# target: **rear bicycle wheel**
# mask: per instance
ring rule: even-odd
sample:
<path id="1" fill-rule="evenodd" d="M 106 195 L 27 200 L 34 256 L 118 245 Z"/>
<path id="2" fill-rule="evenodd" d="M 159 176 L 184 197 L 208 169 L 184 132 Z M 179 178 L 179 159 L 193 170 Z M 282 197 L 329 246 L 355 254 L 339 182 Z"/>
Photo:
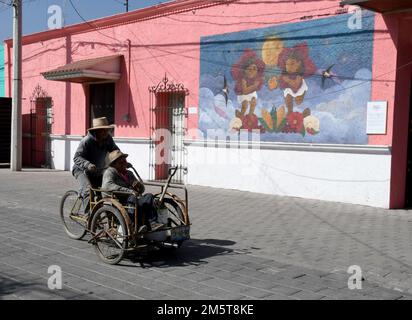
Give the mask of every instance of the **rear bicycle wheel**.
<path id="1" fill-rule="evenodd" d="M 109 264 L 116 264 L 121 261 L 125 253 L 127 246 L 127 229 L 125 221 L 122 215 L 116 208 L 105 205 L 98 210 L 93 216 L 91 227 L 92 234 L 93 234 L 95 250 L 100 259 Z"/>
<path id="2" fill-rule="evenodd" d="M 70 238 L 78 240 L 84 237 L 87 231 L 86 229 L 87 227 L 88 215 L 80 213 L 80 211 L 82 204 L 82 199 L 78 195 L 78 191 L 70 190 L 65 193 L 61 201 L 60 206 L 60 216 L 62 220 L 65 231 Z"/>

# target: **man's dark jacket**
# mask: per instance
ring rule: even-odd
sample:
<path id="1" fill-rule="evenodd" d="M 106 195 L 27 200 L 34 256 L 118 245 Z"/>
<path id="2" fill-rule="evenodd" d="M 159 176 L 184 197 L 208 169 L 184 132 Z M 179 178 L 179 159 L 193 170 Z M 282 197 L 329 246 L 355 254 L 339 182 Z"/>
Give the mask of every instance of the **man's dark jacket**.
<path id="1" fill-rule="evenodd" d="M 76 178 L 79 173 L 84 171 L 90 164 L 94 164 L 97 168 L 97 172 L 101 174 L 107 165 L 106 161 L 108 154 L 114 150 L 119 149 L 115 143 L 114 144 L 113 138 L 109 135 L 102 145 L 98 145 L 96 138 L 89 132 L 81 141 L 78 147 L 74 156 L 74 163 L 72 173 Z"/>

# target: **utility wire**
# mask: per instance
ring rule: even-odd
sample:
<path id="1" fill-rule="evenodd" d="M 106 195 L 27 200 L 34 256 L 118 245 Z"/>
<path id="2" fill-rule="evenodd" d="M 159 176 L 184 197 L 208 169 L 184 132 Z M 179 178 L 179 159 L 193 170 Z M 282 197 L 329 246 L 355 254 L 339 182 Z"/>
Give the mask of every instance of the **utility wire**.
<path id="1" fill-rule="evenodd" d="M 322 93 L 321 95 L 305 98 L 305 100 L 311 100 L 327 95 L 335 94 L 352 89 L 353 88 L 363 85 L 370 82 L 379 81 L 376 79 L 378 79 L 384 76 L 398 71 L 404 68 L 412 65 L 412 61 L 409 62 L 404 64 L 388 72 L 378 75 L 373 78 L 369 79 L 348 79 L 346 80 L 359 81 L 359 83 L 353 85 L 345 88 L 326 93 Z M 184 57 L 193 59 L 198 60 L 197 58 L 188 56 L 184 56 Z M 156 50 L 161 51 L 167 51 L 159 48 L 155 48 Z M 210 61 L 207 62 L 211 63 L 215 63 L 216 62 Z M 322 77 L 319 75 L 314 75 L 312 76 L 317 76 Z M 388 82 L 390 81 L 388 80 L 382 80 Z"/>
<path id="2" fill-rule="evenodd" d="M 200 17 L 207 17 L 228 18 L 252 18 L 268 16 L 281 15 L 291 15 L 295 14 L 308 13 L 308 10 L 292 11 L 288 10 L 290 11 L 284 12 L 279 11 L 273 12 L 267 12 L 262 14 L 250 15 L 229 15 L 225 14 L 221 15 L 205 14 L 190 13 L 181 13 L 178 15 L 182 16 L 195 17 L 193 16 Z M 337 8 L 337 5 L 336 5 L 328 7 L 315 9 L 314 11 L 320 11 L 329 10 L 335 8 Z"/>
<path id="3" fill-rule="evenodd" d="M 195 59 L 197 58 L 166 50 L 162 50 L 156 47 L 156 45 L 144 45 L 138 38 L 138 40 L 141 44 L 140 46 L 142 47 L 154 49 L 168 54 L 181 56 L 186 58 Z M 94 25 L 84 19 L 73 3 L 72 0 L 68 0 L 73 8 L 82 20 L 85 22 L 95 30 L 102 35 L 106 37 L 112 39 L 117 41 L 115 42 L 119 42 L 118 39 L 113 38 L 98 31 Z M 159 57 L 155 56 L 150 50 L 148 50 L 149 54 L 167 71 L 167 69 L 163 64 L 162 65 L 158 59 Z M 208 62 L 222 65 L 223 66 L 227 66 L 221 63 L 217 63 L 216 61 L 209 61 Z M 373 79 L 367 80 L 365 80 L 365 82 L 369 82 L 374 80 Z M 273 2 L 273 1 L 269 3 L 277 3 L 280 1 Z M 400 66 L 397 70 L 405 66 L 404 64 L 404 66 Z M 139 59 L 134 59 L 131 61 L 136 61 Z M 351 88 L 344 88 L 343 90 L 346 90 Z M 177 45 L 181 45 L 184 43 L 180 43 Z M 198 60 L 202 61 L 204 59 L 199 59 Z M 285 2 L 291 2 L 289 1 L 282 1 Z M 389 72 L 385 74 L 392 73 L 390 72 Z M 384 76 L 382 75 L 381 75 L 377 77 Z M 360 80 L 364 80 L 365 79 L 358 79 Z M 355 86 L 360 85 L 359 83 Z M 132 32 L 135 36 L 136 38 L 136 35 Z M 168 44 L 169 46 L 173 44 Z M 250 2 L 247 4 L 251 4 Z M 354 80 L 356 79 L 352 79 L 350 80 Z"/>
<path id="4" fill-rule="evenodd" d="M 10 3 L 5 2 L 7 1 L 1 0 L 0 1 L 0 2 L 4 4 L 4 5 L 11 6 L 12 6 L 13 2 L 14 1 L 10 1 Z"/>
<path id="5" fill-rule="evenodd" d="M 221 26 L 251 24 L 256 25 L 254 24 L 267 25 L 271 25 L 275 24 L 292 22 L 299 19 L 300 20 L 311 20 L 314 18 L 318 18 L 338 15 L 335 13 L 324 13 L 326 14 L 321 14 L 306 16 L 298 17 L 286 20 L 273 22 L 275 21 L 252 21 L 254 20 L 249 21 L 233 22 L 221 23 L 204 20 L 183 20 L 178 18 L 174 18 L 170 16 L 169 16 L 164 17 L 177 22 L 190 23 L 201 23 Z M 225 16 L 220 16 L 223 17 Z M 245 18 L 247 17 L 242 17 Z"/>
<path id="6" fill-rule="evenodd" d="M 97 26 L 94 25 L 85 19 L 83 17 L 77 9 L 73 3 L 72 0 L 69 0 L 70 3 L 72 7 L 80 18 L 93 29 L 97 32 L 105 37 L 109 38 L 110 39 L 115 40 L 115 41 L 123 46 L 125 45 L 122 43 L 117 39 L 113 37 L 107 35 L 103 33 L 98 30 Z"/>

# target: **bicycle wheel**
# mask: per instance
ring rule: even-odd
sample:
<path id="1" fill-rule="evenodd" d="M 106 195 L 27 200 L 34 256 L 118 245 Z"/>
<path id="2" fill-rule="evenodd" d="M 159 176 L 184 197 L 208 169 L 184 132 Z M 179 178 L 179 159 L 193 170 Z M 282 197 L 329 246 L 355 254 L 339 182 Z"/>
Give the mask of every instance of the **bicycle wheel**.
<path id="1" fill-rule="evenodd" d="M 116 208 L 105 205 L 98 210 L 93 216 L 91 225 L 91 229 L 94 239 L 94 246 L 97 254 L 105 263 L 112 264 L 117 264 L 123 258 L 127 245 L 127 229 L 125 221 L 122 215 Z"/>
<path id="2" fill-rule="evenodd" d="M 60 216 L 62 220 L 65 231 L 70 238 L 78 240 L 84 237 L 86 233 L 88 214 L 82 214 L 79 212 L 81 208 L 82 202 L 81 198 L 78 197 L 78 192 L 71 190 L 66 192 L 61 201 L 60 206 Z"/>

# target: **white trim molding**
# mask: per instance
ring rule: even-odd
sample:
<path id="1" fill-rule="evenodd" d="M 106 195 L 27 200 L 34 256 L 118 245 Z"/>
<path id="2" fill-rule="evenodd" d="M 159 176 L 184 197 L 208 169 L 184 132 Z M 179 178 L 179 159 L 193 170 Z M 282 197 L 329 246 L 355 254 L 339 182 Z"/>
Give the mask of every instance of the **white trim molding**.
<path id="1" fill-rule="evenodd" d="M 301 151 L 317 152 L 338 153 L 372 154 L 383 155 L 391 155 L 391 146 L 377 145 L 354 145 L 332 144 L 321 144 L 299 143 L 268 142 L 229 141 L 225 141 L 219 140 L 220 141 L 206 140 L 188 140 L 183 141 L 186 146 L 212 148 L 231 148 L 263 150 L 278 150 Z"/>

